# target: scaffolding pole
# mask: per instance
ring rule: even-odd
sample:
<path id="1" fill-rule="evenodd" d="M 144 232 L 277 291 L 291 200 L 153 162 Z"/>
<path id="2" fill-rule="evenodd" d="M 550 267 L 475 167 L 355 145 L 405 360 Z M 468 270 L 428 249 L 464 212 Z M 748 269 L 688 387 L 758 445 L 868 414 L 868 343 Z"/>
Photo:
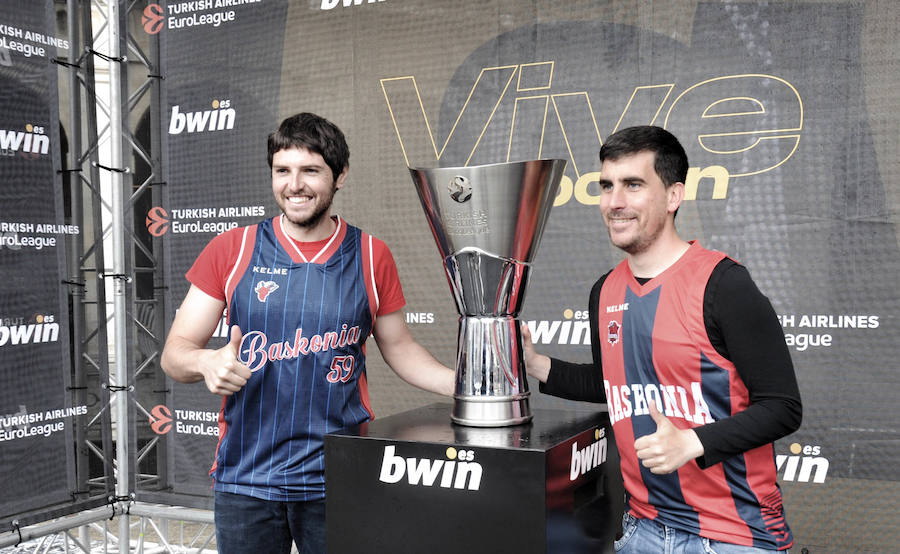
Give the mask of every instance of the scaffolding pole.
<path id="1" fill-rule="evenodd" d="M 110 170 L 112 223 L 111 228 L 113 259 L 112 275 L 106 275 L 107 279 L 112 278 L 115 373 L 115 384 L 110 387 L 114 395 L 116 422 L 116 501 L 121 502 L 131 502 L 130 481 L 129 426 L 129 402 L 130 386 L 127 345 L 128 325 L 127 287 L 130 280 L 125 263 L 124 174 L 129 171 L 123 156 L 123 136 L 122 65 L 124 61 L 120 49 L 120 8 L 118 0 L 111 0 L 107 6 L 110 105 L 109 109 L 110 131 Z M 119 516 L 119 553 L 130 544 L 130 531 L 129 518 L 126 513 Z"/>

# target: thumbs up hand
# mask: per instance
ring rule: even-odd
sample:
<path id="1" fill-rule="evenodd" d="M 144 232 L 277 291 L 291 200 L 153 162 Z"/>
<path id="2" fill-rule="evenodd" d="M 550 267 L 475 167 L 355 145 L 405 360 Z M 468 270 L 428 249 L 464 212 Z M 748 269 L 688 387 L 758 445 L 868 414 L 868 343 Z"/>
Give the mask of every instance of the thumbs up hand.
<path id="1" fill-rule="evenodd" d="M 252 374 L 251 370 L 238 360 L 239 350 L 243 335 L 238 325 L 230 328 L 230 341 L 224 346 L 216 350 L 203 350 L 199 362 L 199 369 L 203 376 L 208 389 L 215 394 L 229 396 L 242 389 Z"/>
<path id="2" fill-rule="evenodd" d="M 242 341 L 243 335 L 239 326 L 235 325 L 230 327 L 229 338 L 229 342 L 222 348 L 228 350 L 235 359 L 238 359 L 240 345 Z"/>
<path id="3" fill-rule="evenodd" d="M 633 443 L 638 457 L 647 468 L 654 474 L 665 474 L 672 473 L 689 461 L 703 455 L 704 449 L 696 433 L 691 429 L 679 429 L 662 414 L 657 410 L 655 402 L 649 401 L 650 415 L 657 426 L 656 432 L 639 438 Z"/>

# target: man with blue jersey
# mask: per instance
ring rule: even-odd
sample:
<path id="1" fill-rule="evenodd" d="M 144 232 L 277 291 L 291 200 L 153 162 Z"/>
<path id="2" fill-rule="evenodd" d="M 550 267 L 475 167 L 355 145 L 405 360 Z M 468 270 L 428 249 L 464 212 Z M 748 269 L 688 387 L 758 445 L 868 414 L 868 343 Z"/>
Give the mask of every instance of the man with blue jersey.
<path id="1" fill-rule="evenodd" d="M 301 553 L 325 553 L 325 528 L 323 435 L 371 419 L 366 372 L 366 338 L 372 333 L 384 360 L 402 379 L 425 390 L 452 396 L 455 372 L 441 364 L 411 337 L 401 309 L 405 303 L 393 259 L 385 244 L 331 213 L 333 195 L 346 184 L 350 153 L 341 130 L 315 114 L 303 113 L 285 119 L 268 138 L 268 161 L 272 171 L 272 190 L 282 214 L 252 226 L 234 229 L 212 239 L 186 274 L 191 286 L 173 322 L 160 362 L 166 373 L 178 382 L 204 382 L 211 392 L 224 396 L 219 417 L 219 442 L 211 474 L 214 479 L 216 534 L 220 554 L 289 553 L 293 541 Z M 230 329 L 229 343 L 218 349 L 205 348 L 225 309 Z"/>
<path id="2" fill-rule="evenodd" d="M 614 547 L 621 553 L 740 553 L 786 551 L 794 541 L 785 516 L 776 476 L 773 442 L 799 428 L 802 411 L 798 386 L 780 324 L 767 298 L 759 291 L 745 268 L 723 254 L 702 248 L 698 242 L 682 240 L 675 228 L 675 215 L 683 199 L 688 162 L 683 148 L 674 136 L 657 126 L 627 128 L 612 135 L 600 149 L 600 209 L 612 243 L 625 252 L 625 259 L 596 282 L 590 294 L 589 307 L 593 363 L 573 364 L 535 353 L 527 326 L 523 326 L 525 362 L 528 373 L 540 380 L 542 392 L 570 399 L 607 403 L 620 458 L 627 499 L 622 535 Z"/>

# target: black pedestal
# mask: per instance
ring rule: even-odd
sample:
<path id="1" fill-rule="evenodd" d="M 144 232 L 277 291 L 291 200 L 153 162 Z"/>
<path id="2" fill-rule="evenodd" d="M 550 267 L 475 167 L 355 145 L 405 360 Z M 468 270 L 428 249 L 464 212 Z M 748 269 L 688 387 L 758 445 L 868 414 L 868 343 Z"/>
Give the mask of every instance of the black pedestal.
<path id="1" fill-rule="evenodd" d="M 613 552 L 613 540 L 621 525 L 623 491 L 616 452 L 606 412 L 535 410 L 533 422 L 513 427 L 491 428 L 464 427 L 450 422 L 450 404 L 435 404 L 326 435 L 325 440 L 328 551 L 333 554 L 370 553 L 546 553 Z"/>

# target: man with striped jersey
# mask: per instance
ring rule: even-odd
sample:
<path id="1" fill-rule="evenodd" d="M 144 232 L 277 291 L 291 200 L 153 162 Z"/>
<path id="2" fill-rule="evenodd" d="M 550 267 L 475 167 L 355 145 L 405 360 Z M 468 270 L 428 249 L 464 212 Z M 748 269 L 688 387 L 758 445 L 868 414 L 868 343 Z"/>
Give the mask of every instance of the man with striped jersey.
<path id="1" fill-rule="evenodd" d="M 214 479 L 216 531 L 220 554 L 289 552 L 294 541 L 301 553 L 325 553 L 325 528 L 323 435 L 371 419 L 366 372 L 366 339 L 372 334 L 386 363 L 404 380 L 425 390 L 452 396 L 455 373 L 440 363 L 411 337 L 401 310 L 405 302 L 392 255 L 385 244 L 331 213 L 333 195 L 346 184 L 350 153 L 341 130 L 327 120 L 308 112 L 287 118 L 268 138 L 268 159 L 272 172 L 272 190 L 282 213 L 252 226 L 234 229 L 212 239 L 186 274 L 191 286 L 172 325 L 160 363 L 167 374 L 178 382 L 204 382 L 210 391 L 223 396 L 219 441 L 211 474 Z M 230 330 L 228 345 L 218 349 L 205 348 L 225 309 Z"/>
<path id="2" fill-rule="evenodd" d="M 746 269 L 722 253 L 703 248 L 698 242 L 682 240 L 675 228 L 675 215 L 684 196 L 688 160 L 683 148 L 674 136 L 657 126 L 627 128 L 612 135 L 600 149 L 600 208 L 611 242 L 626 253 L 624 261 L 597 280 L 588 299 L 593 363 L 573 364 L 535 353 L 527 327 L 523 327 L 525 369 L 540 381 L 542 392 L 571 399 L 607 403 L 627 494 L 627 507 L 617 553 L 707 553 L 730 554 L 787 550 L 793 543 L 777 483 L 773 442 L 799 428 L 802 411 L 797 381 L 779 322 L 767 298 L 757 288 Z"/>

